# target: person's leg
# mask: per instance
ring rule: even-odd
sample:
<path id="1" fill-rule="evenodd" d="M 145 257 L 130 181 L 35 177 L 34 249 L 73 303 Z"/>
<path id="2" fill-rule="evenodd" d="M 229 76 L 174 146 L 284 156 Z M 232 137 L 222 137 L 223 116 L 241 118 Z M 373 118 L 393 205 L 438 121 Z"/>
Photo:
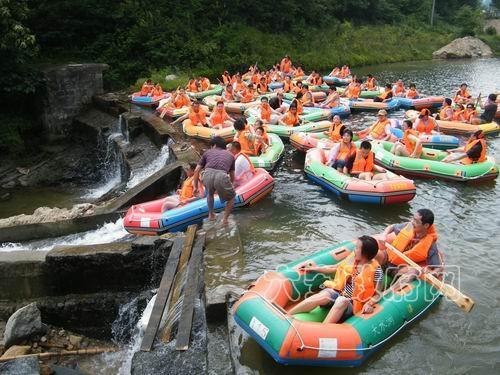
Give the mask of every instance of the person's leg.
<path id="1" fill-rule="evenodd" d="M 330 289 L 325 289 L 305 299 L 290 309 L 288 312 L 290 315 L 312 311 L 315 307 L 325 305 L 332 302 L 332 299 L 338 298 L 338 293 L 334 292 L 332 293 L 331 294 Z M 331 295 L 334 293 L 337 295 Z"/>
<path id="2" fill-rule="evenodd" d="M 347 308 L 349 307 L 350 301 L 348 298 L 341 296 L 336 299 L 336 300 L 333 306 L 326 317 L 323 321 L 323 323 L 337 323 L 342 317 Z"/>
<path id="3" fill-rule="evenodd" d="M 208 219 L 212 221 L 216 219 L 216 218 L 214 210 L 214 191 L 212 190 L 208 190 L 207 197 L 208 215 Z"/>
<path id="4" fill-rule="evenodd" d="M 410 155 L 407 150 L 405 146 L 401 144 L 395 144 L 395 150 L 394 154 L 398 156 L 400 156 L 409 157 Z"/>
<path id="5" fill-rule="evenodd" d="M 460 160 L 467 157 L 467 155 L 466 153 L 458 152 L 457 153 L 453 153 L 447 156 L 443 159 L 442 158 L 441 162 L 450 163 Z"/>
<path id="6" fill-rule="evenodd" d="M 372 180 L 377 181 L 390 179 L 389 178 L 387 174 L 387 173 L 378 173 L 373 175 Z"/>
<path id="7" fill-rule="evenodd" d="M 226 225 L 228 224 L 228 219 L 231 212 L 234 207 L 234 198 L 226 202 L 226 207 L 225 205 L 223 220 L 223 224 Z"/>
<path id="8" fill-rule="evenodd" d="M 180 201 L 178 195 L 174 195 L 172 196 L 166 197 L 163 203 L 162 208 L 162 212 L 172 209 L 176 207 L 180 204 Z"/>
<path id="9" fill-rule="evenodd" d="M 372 178 L 373 174 L 370 172 L 364 172 L 360 173 L 360 174 L 358 178 L 361 180 L 363 180 L 370 181 Z"/>

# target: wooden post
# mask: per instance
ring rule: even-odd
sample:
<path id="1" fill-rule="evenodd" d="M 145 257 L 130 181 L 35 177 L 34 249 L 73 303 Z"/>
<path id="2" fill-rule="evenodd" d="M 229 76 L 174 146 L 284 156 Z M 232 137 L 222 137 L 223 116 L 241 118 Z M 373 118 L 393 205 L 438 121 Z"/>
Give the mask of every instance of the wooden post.
<path id="1" fill-rule="evenodd" d="M 180 297 L 182 288 L 181 287 L 181 278 L 182 272 L 186 267 L 190 257 L 193 246 L 194 240 L 198 226 L 195 224 L 189 226 L 186 232 L 186 237 L 177 270 L 176 277 L 174 281 L 174 285 L 171 298 L 166 311 L 167 311 L 167 316 L 176 304 Z M 171 340 L 172 328 L 172 323 L 164 327 L 159 339 L 163 342 L 168 342 Z"/>
<path id="2" fill-rule="evenodd" d="M 141 351 L 150 351 L 157 333 L 158 328 L 164 311 L 167 300 L 169 295 L 182 248 L 183 242 L 183 238 L 178 237 L 174 239 L 174 243 L 165 267 L 163 275 L 153 308 L 149 320 L 141 346 Z"/>
<path id="3" fill-rule="evenodd" d="M 200 276 L 199 271 L 200 264 L 202 259 L 203 249 L 205 241 L 205 234 L 198 236 L 193 249 L 191 259 L 188 266 L 187 283 L 186 281 L 184 296 L 176 340 L 176 350 L 184 351 L 188 349 L 192 325 L 194 306 L 195 300 L 198 293 L 198 285 Z"/>

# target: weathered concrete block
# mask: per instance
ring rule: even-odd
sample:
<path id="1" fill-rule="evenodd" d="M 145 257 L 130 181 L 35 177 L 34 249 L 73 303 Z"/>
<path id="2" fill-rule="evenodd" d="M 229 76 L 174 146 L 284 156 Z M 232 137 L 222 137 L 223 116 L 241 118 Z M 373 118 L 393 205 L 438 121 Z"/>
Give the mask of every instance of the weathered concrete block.
<path id="1" fill-rule="evenodd" d="M 4 337 L 4 341 L 7 348 L 15 344 L 21 343 L 24 340 L 28 339 L 32 336 L 44 332 L 44 327 L 42 324 L 40 311 L 34 303 L 32 303 L 16 311 L 8 320 L 5 328 Z"/>
<path id="2" fill-rule="evenodd" d="M 0 363 L 0 373 L 4 375 L 40 375 L 40 369 L 38 359 L 33 357 L 22 358 L 10 361 L 4 363 Z"/>

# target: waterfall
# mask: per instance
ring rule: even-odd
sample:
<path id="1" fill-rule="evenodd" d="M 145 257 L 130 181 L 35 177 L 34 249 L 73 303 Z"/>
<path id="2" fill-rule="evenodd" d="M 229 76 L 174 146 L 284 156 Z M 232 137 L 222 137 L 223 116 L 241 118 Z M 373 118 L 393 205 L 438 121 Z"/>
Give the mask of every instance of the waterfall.
<path id="1" fill-rule="evenodd" d="M 158 153 L 157 157 L 149 164 L 138 170 L 132 172 L 130 179 L 127 184 L 127 188 L 131 188 L 137 185 L 144 180 L 158 171 L 166 165 L 169 160 L 170 154 L 170 148 L 168 145 L 164 145 Z"/>

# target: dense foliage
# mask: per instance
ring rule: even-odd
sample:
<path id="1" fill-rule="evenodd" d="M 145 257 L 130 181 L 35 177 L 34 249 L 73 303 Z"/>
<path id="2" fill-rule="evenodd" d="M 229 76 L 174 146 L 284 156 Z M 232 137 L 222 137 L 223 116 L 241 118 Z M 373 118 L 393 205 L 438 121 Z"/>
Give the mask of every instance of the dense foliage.
<path id="1" fill-rule="evenodd" d="M 159 0 L 155 2 L 143 0 L 104 1 L 99 0 L 0 0 L 0 106 L 12 111 L 12 100 L 20 107 L 25 107 L 37 85 L 36 62 L 103 62 L 111 65 L 105 76 L 107 88 L 122 88 L 134 83 L 139 77 L 154 76 L 156 80 L 170 73 L 177 73 L 183 80 L 194 74 L 204 74 L 213 78 L 226 68 L 232 71 L 245 69 L 247 64 L 256 62 L 262 67 L 267 67 L 286 54 L 290 54 L 295 62 L 301 63 L 306 69 L 316 68 L 326 70 L 337 64 L 363 65 L 367 64 L 429 58 L 432 51 L 461 35 L 479 33 L 482 27 L 482 18 L 478 0 L 458 0 L 436 1 L 434 28 L 429 27 L 432 0 L 351 0 L 347 1 L 315 0 L 307 2 L 296 0 L 257 0 L 253 1 L 233 0 Z M 12 121 L 16 126 L 3 122 L 0 126 L 0 149 L 12 144 L 26 115 Z M 499 45 L 497 36 L 487 36 L 495 46 Z M 174 81 L 170 85 L 178 85 L 180 81 Z"/>

